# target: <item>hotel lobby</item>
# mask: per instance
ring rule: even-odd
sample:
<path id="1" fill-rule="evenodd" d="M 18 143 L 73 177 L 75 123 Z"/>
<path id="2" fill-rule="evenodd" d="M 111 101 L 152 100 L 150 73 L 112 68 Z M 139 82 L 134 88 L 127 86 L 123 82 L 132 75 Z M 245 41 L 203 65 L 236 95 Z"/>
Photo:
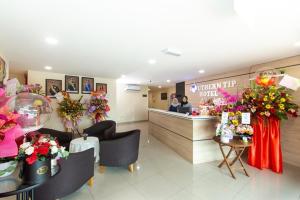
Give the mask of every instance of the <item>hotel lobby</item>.
<path id="1" fill-rule="evenodd" d="M 38 1 L 5 0 L 0 2 L 0 146 L 0 199 L 11 200 L 165 200 L 300 200 L 300 119 L 299 115 L 300 95 L 300 2 L 296 0 L 252 0 L 147 1 L 143 0 L 115 1 L 52 0 Z"/>

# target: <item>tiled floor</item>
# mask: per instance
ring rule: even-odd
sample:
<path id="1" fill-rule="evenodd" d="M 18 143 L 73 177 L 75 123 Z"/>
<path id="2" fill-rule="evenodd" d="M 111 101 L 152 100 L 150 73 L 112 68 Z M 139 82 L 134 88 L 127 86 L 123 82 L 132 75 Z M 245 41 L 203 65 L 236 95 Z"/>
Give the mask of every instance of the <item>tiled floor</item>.
<path id="1" fill-rule="evenodd" d="M 236 173 L 237 180 L 232 179 L 226 169 L 219 169 L 217 166 L 218 162 L 193 165 L 183 159 L 165 145 L 148 135 L 148 122 L 141 122 L 139 123 L 125 124 L 118 126 L 118 131 L 128 130 L 138 128 L 142 131 L 140 146 L 140 150 L 139 159 L 135 167 L 140 169 L 132 173 L 128 172 L 126 168 L 107 168 L 104 174 L 99 174 L 97 166 L 95 169 L 95 182 L 93 187 L 84 186 L 77 192 L 63 199 L 64 200 L 163 200 L 225 200 L 229 199 L 238 200 L 270 200 L 300 200 L 300 169 L 290 165 L 285 165 L 285 170 L 283 175 L 279 175 L 267 170 L 258 170 L 249 166 L 246 166 L 252 177 L 248 178 L 241 173 Z"/>

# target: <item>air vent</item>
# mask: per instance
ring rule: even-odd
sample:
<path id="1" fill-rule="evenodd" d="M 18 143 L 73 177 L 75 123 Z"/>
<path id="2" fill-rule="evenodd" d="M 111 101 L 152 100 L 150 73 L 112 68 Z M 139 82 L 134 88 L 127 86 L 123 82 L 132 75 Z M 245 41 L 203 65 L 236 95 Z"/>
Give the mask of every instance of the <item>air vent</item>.
<path id="1" fill-rule="evenodd" d="M 141 91 L 141 86 L 139 85 L 132 84 L 128 84 L 126 88 L 127 91 Z"/>

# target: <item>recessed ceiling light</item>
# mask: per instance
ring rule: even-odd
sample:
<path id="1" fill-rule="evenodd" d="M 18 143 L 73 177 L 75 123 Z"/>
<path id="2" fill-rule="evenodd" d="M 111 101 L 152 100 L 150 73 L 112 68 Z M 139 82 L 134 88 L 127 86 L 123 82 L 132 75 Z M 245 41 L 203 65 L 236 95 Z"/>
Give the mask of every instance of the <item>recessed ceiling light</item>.
<path id="1" fill-rule="evenodd" d="M 58 44 L 58 40 L 56 38 L 50 37 L 46 37 L 45 41 L 47 44 L 54 45 Z"/>
<path id="2" fill-rule="evenodd" d="M 155 59 L 151 59 L 147 61 L 149 62 L 147 63 L 152 64 L 156 64 L 156 60 Z"/>
<path id="3" fill-rule="evenodd" d="M 299 47 L 300 47 L 300 41 L 299 41 L 295 43 L 294 46 Z"/>
<path id="4" fill-rule="evenodd" d="M 162 88 L 163 87 L 159 85 L 158 88 Z"/>
<path id="5" fill-rule="evenodd" d="M 48 70 L 52 70 L 52 66 L 45 66 L 44 69 Z"/>
<path id="6" fill-rule="evenodd" d="M 127 76 L 125 75 L 121 75 L 121 78 L 125 78 Z"/>
<path id="7" fill-rule="evenodd" d="M 205 70 L 199 70 L 198 72 L 201 74 L 205 73 Z"/>
<path id="8" fill-rule="evenodd" d="M 170 80 L 165 81 L 168 83 L 169 83 L 172 81 Z"/>

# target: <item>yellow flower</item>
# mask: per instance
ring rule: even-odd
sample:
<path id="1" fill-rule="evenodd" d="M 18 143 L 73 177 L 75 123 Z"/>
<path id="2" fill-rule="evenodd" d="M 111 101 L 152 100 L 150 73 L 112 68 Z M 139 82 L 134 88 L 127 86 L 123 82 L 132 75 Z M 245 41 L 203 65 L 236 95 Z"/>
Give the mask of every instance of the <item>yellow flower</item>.
<path id="1" fill-rule="evenodd" d="M 233 106 L 234 105 L 230 104 L 229 103 L 228 108 L 233 108 Z"/>
<path id="2" fill-rule="evenodd" d="M 280 100 L 282 103 L 286 102 L 286 99 L 285 98 L 281 98 Z"/>
<path id="3" fill-rule="evenodd" d="M 238 120 L 232 120 L 232 122 L 234 126 L 238 126 Z"/>
<path id="4" fill-rule="evenodd" d="M 242 114 L 241 111 L 237 111 L 236 113 L 237 115 L 241 115 Z"/>
<path id="5" fill-rule="evenodd" d="M 266 114 L 264 112 L 260 112 L 260 115 L 264 116 L 262 115 Z"/>
<path id="6" fill-rule="evenodd" d="M 230 116 L 234 116 L 234 113 L 233 112 L 229 112 L 228 116 L 229 115 Z"/>
<path id="7" fill-rule="evenodd" d="M 255 97 L 255 93 L 253 92 L 251 92 L 250 95 L 251 97 Z"/>
<path id="8" fill-rule="evenodd" d="M 268 96 L 265 96 L 263 99 L 263 101 L 268 101 Z"/>
<path id="9" fill-rule="evenodd" d="M 271 107 L 270 103 L 269 105 L 268 103 L 265 107 L 267 108 L 265 109 L 270 109 Z"/>
<path id="10" fill-rule="evenodd" d="M 273 96 L 271 96 L 270 99 L 273 100 L 276 98 Z"/>
<path id="11" fill-rule="evenodd" d="M 279 104 L 279 108 L 282 110 L 286 109 L 285 108 L 284 104 Z"/>
<path id="12" fill-rule="evenodd" d="M 249 99 L 249 95 L 245 95 L 245 98 L 248 99 Z"/>

